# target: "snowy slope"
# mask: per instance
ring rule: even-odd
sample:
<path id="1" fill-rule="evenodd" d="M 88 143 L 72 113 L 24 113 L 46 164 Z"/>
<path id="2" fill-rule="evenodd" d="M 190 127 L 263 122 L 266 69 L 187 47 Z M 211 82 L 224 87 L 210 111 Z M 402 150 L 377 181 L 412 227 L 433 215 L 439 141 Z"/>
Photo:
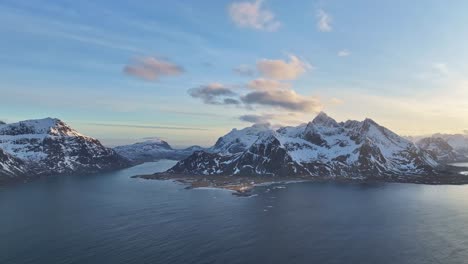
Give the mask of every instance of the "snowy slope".
<path id="1" fill-rule="evenodd" d="M 447 141 L 440 137 L 428 137 L 419 140 L 416 144 L 421 148 L 431 153 L 439 162 L 446 163 L 450 163 L 467 161 L 468 157 L 457 151 L 450 145 Z"/>
<path id="2" fill-rule="evenodd" d="M 207 151 L 224 155 L 229 155 L 242 152 L 252 145 L 263 133 L 270 130 L 269 126 L 265 124 L 255 124 L 255 125 L 240 130 L 234 129 L 224 136 L 219 138 L 213 147 L 207 150 Z"/>
<path id="3" fill-rule="evenodd" d="M 466 156 L 468 156 L 468 135 L 466 134 L 434 134 L 432 137 L 444 139 L 454 150 L 465 155 Z"/>
<path id="4" fill-rule="evenodd" d="M 284 176 L 299 175 L 341 177 L 378 177 L 429 174 L 434 172 L 434 168 L 439 165 L 429 153 L 420 149 L 416 145 L 369 119 L 362 121 L 349 121 L 338 123 L 324 113 L 320 113 L 312 122 L 296 127 L 286 127 L 273 131 L 263 127 L 260 131 L 256 128 L 252 134 L 243 131 L 253 131 L 252 127 L 241 130 L 235 130 L 220 139 L 209 155 L 198 152 L 175 166 L 169 172 L 178 173 L 240 175 L 279 175 Z M 222 143 L 229 142 L 241 144 L 243 148 L 235 148 L 239 151 L 229 151 L 234 144 L 218 144 L 222 138 Z M 218 161 L 213 163 L 209 159 L 213 159 Z"/>
<path id="5" fill-rule="evenodd" d="M 0 149 L 0 185 L 3 181 L 4 182 L 25 176 L 24 163 L 20 160 L 12 156 Z"/>
<path id="6" fill-rule="evenodd" d="M 120 168 L 128 166 L 129 162 L 111 149 L 105 147 L 96 139 L 82 135 L 60 120 L 52 118 L 46 118 L 44 119 L 23 121 L 16 123 L 0 125 L 0 148 L 6 153 L 24 162 L 24 169 L 30 175 L 40 175 L 63 174 L 94 172 Z"/>
<path id="7" fill-rule="evenodd" d="M 195 151 L 203 150 L 203 148 L 198 146 L 194 146 L 184 149 L 174 149 L 165 141 L 158 138 L 153 138 L 144 141 L 129 145 L 119 146 L 113 149 L 119 154 L 135 163 L 139 163 L 158 160 L 163 159 L 168 159 L 179 160 L 187 157 Z"/>

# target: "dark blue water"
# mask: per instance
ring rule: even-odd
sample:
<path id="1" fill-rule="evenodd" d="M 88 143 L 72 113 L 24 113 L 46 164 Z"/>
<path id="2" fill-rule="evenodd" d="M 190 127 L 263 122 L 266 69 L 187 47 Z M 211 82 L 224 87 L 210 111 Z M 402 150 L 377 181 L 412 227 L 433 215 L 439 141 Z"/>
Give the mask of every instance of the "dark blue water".
<path id="1" fill-rule="evenodd" d="M 306 263 L 468 263 L 468 186 L 436 186 L 405 184 L 380 184 L 374 185 L 315 183 L 302 183 L 258 188 L 258 196 L 247 198 L 236 197 L 224 190 L 184 190 L 182 186 L 171 182 L 130 179 L 131 175 L 165 169 L 173 163 L 167 162 L 146 164 L 118 172 L 103 175 L 51 178 L 27 184 L 0 189 L 0 263 L 94 263 L 99 264 L 114 263 Z"/>

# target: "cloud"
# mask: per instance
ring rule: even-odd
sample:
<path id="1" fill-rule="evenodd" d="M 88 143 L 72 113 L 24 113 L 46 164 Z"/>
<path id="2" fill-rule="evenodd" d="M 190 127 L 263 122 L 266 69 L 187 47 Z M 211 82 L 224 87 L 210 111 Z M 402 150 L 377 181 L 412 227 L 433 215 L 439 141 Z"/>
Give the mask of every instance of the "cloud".
<path id="1" fill-rule="evenodd" d="M 238 75 L 251 77 L 255 75 L 255 69 L 254 69 L 247 65 L 241 65 L 233 69 L 234 72 L 238 74 Z"/>
<path id="2" fill-rule="evenodd" d="M 270 119 L 272 119 L 274 116 L 270 114 L 259 115 L 255 115 L 251 114 L 249 115 L 243 115 L 239 117 L 239 120 L 250 123 L 261 124 L 268 124 Z"/>
<path id="3" fill-rule="evenodd" d="M 346 49 L 342 50 L 340 50 L 337 54 L 337 56 L 342 57 L 347 57 L 351 55 L 351 52 L 350 52 Z"/>
<path id="4" fill-rule="evenodd" d="M 317 13 L 317 29 L 321 32 L 328 32 L 332 31 L 332 27 L 331 25 L 332 21 L 332 17 L 322 9 L 319 9 Z"/>
<path id="5" fill-rule="evenodd" d="M 467 135 L 468 135 L 468 128 L 467 130 L 463 130 L 463 133 Z"/>
<path id="6" fill-rule="evenodd" d="M 133 64 L 125 66 L 123 70 L 126 74 L 134 76 L 145 80 L 152 81 L 158 80 L 160 78 L 166 76 L 176 76 L 181 74 L 184 72 L 183 68 L 171 62 L 165 60 L 152 57 L 147 57 L 141 58 L 135 60 Z"/>
<path id="7" fill-rule="evenodd" d="M 239 105 L 241 102 L 239 100 L 231 98 L 225 98 L 223 101 L 224 104 L 227 105 Z"/>
<path id="8" fill-rule="evenodd" d="M 225 87 L 219 83 L 212 83 L 207 85 L 203 85 L 199 87 L 190 89 L 188 92 L 191 97 L 201 99 L 204 103 L 209 104 L 214 104 L 218 105 L 222 104 L 233 105 L 241 103 L 237 99 L 229 98 L 237 95 L 230 89 Z"/>
<path id="9" fill-rule="evenodd" d="M 309 64 L 301 60 L 297 57 L 293 55 L 289 56 L 290 61 L 288 62 L 281 60 L 277 60 L 263 59 L 257 62 L 257 69 L 264 77 L 272 79 L 281 80 L 293 80 L 298 78 L 302 74 L 306 72 L 306 70 L 312 68 Z"/>
<path id="10" fill-rule="evenodd" d="M 241 101 L 245 104 L 249 106 L 255 105 L 277 107 L 285 109 L 294 111 L 313 112 L 319 111 L 322 107 L 321 103 L 317 98 L 304 96 L 298 94 L 292 90 L 259 90 L 247 94 L 241 97 Z"/>
<path id="11" fill-rule="evenodd" d="M 280 22 L 276 20 L 274 13 L 269 10 L 262 7 L 263 0 L 257 0 L 253 2 L 243 1 L 245 2 L 235 2 L 230 5 L 228 10 L 231 18 L 239 27 L 250 28 L 258 30 L 271 31 L 275 31 L 281 26 Z"/>
<path id="12" fill-rule="evenodd" d="M 443 76 L 449 75 L 450 71 L 447 65 L 448 64 L 442 63 L 433 63 L 431 66 L 432 69 L 441 75 L 445 75 Z"/>
<path id="13" fill-rule="evenodd" d="M 273 80 L 260 78 L 250 81 L 247 85 L 247 87 L 256 90 L 263 90 L 282 89 L 287 89 L 291 88 L 291 84 L 289 83 L 280 82 L 276 80 Z"/>

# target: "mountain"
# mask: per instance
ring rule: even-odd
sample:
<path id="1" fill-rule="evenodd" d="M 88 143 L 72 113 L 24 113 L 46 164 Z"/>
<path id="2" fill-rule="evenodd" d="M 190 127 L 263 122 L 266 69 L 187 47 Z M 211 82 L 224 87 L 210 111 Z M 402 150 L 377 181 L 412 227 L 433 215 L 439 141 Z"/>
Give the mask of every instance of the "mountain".
<path id="1" fill-rule="evenodd" d="M 454 150 L 466 156 L 468 156 L 468 134 L 435 134 L 431 137 L 441 138 L 445 140 Z"/>
<path id="2" fill-rule="evenodd" d="M 119 146 L 113 149 L 120 155 L 130 160 L 134 163 L 139 163 L 151 161 L 156 161 L 162 159 L 167 159 L 180 160 L 185 158 L 191 155 L 195 151 L 203 150 L 203 148 L 199 146 L 194 146 L 184 149 L 174 149 L 165 141 L 158 138 L 152 138 L 144 141 L 129 145 Z"/>
<path id="3" fill-rule="evenodd" d="M 450 163 L 467 161 L 468 157 L 457 151 L 445 140 L 443 138 L 432 136 L 434 137 L 429 137 L 421 139 L 415 143 L 421 148 L 431 153 L 435 159 L 442 163 Z"/>
<path id="4" fill-rule="evenodd" d="M 267 124 L 255 124 L 255 125 L 240 130 L 234 129 L 224 136 L 219 138 L 213 147 L 207 150 L 208 151 L 214 153 L 218 153 L 222 155 L 227 155 L 239 153 L 243 152 L 255 142 L 259 137 L 263 133 L 270 130 L 269 125 Z"/>
<path id="5" fill-rule="evenodd" d="M 211 152 L 199 151 L 176 164 L 168 173 L 179 174 L 212 175 L 273 176 L 308 176 L 358 178 L 375 178 L 398 177 L 414 175 L 433 175 L 439 164 L 429 153 L 421 149 L 411 142 L 399 136 L 386 128 L 381 126 L 372 120 L 338 122 L 322 112 L 312 121 L 307 124 L 294 127 L 284 127 L 275 131 L 267 128 L 255 126 L 241 130 L 233 130 L 227 135 L 220 138 L 214 147 L 210 148 Z"/>
<path id="6" fill-rule="evenodd" d="M 21 160 L 14 157 L 0 149 L 0 183 L 8 181 L 13 180 L 18 177 L 22 177 L 26 176 L 26 174 L 24 168 L 24 164 Z"/>
<path id="7" fill-rule="evenodd" d="M 83 173 L 91 173 L 116 169 L 129 166 L 129 161 L 119 155 L 111 149 L 105 147 L 97 140 L 79 133 L 60 120 L 52 118 L 45 118 L 45 119 L 21 121 L 17 123 L 5 124 L 0 125 L 0 148 L 4 154 L 8 154 L 6 159 L 11 159 L 22 162 L 20 169 L 30 177 L 44 175 L 53 175 Z"/>

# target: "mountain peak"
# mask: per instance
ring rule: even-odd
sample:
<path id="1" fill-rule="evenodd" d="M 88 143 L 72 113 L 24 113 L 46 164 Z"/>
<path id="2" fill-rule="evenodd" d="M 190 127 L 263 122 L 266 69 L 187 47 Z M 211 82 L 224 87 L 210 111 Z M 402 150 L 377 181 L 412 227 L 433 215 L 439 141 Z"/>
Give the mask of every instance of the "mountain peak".
<path id="1" fill-rule="evenodd" d="M 326 114 L 326 113 L 322 111 L 312 120 L 312 124 L 316 125 L 320 125 L 332 127 L 336 127 L 338 124 L 335 120 Z"/>

